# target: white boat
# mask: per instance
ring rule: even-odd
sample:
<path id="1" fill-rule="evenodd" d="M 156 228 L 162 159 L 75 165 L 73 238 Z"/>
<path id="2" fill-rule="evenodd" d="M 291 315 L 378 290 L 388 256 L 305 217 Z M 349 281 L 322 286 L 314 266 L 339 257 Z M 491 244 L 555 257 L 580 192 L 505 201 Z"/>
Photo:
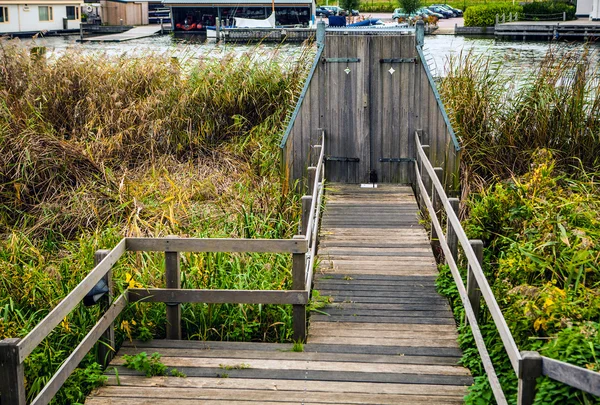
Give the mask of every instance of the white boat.
<path id="1" fill-rule="evenodd" d="M 221 28 L 275 28 L 275 12 L 273 11 L 269 17 L 265 19 L 254 19 L 234 17 L 234 25 Z M 207 26 L 206 28 L 207 38 L 211 38 L 216 39 L 216 26 Z"/>

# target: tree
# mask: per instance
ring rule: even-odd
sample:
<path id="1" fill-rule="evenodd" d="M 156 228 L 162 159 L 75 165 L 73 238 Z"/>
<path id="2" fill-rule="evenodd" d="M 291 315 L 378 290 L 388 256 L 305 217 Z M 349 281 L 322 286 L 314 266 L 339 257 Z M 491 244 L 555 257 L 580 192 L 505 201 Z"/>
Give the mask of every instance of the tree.
<path id="1" fill-rule="evenodd" d="M 360 4 L 360 0 L 339 0 L 339 4 L 342 9 L 347 11 L 349 16 L 350 15 L 351 15 L 352 10 L 356 10 L 358 9 Z"/>
<path id="2" fill-rule="evenodd" d="M 403 8 L 404 12 L 410 15 L 417 11 L 421 6 L 421 4 L 420 0 L 399 0 L 399 4 L 401 8 Z"/>

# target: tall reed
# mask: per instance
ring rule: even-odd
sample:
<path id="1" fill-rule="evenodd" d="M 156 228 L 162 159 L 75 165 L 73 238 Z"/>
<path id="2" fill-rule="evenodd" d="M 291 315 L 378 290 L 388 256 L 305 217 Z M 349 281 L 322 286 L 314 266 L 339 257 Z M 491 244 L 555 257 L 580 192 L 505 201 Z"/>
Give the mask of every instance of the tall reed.
<path id="1" fill-rule="evenodd" d="M 223 58 L 175 61 L 165 56 L 115 57 L 68 52 L 53 61 L 36 60 L 16 41 L 0 41 L 0 283 L 0 338 L 25 336 L 93 267 L 93 251 L 113 247 L 122 236 L 163 236 L 169 234 L 197 237 L 289 238 L 298 230 L 299 206 L 297 195 L 285 194 L 280 177 L 278 141 L 303 84 L 313 49 L 308 46 L 294 62 L 256 48 L 242 55 L 227 55 Z M 181 260 L 184 288 L 287 289 L 291 283 L 288 255 L 189 253 Z M 291 309 L 284 306 L 238 305 L 183 305 L 183 326 L 185 338 L 284 341 L 290 340 Z M 98 308 L 78 306 L 25 362 L 28 398 L 36 395 L 55 370 L 99 318 Z M 118 291 L 130 286 L 163 286 L 164 256 L 159 254 L 127 254 L 113 270 Z M 164 337 L 165 311 L 162 305 L 138 304 L 130 306 L 117 321 L 118 341 Z M 56 404 L 83 402 L 86 392 L 102 378 L 90 355 L 55 399 Z"/>

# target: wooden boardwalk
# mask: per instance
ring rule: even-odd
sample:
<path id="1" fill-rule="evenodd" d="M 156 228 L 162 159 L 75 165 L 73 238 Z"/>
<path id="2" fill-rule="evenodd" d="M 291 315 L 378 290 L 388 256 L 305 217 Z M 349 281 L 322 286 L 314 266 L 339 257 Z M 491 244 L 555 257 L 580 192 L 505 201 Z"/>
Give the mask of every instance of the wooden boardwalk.
<path id="1" fill-rule="evenodd" d="M 321 231 L 320 262 L 314 287 L 323 296 L 332 296 L 332 303 L 311 314 L 308 341 L 303 352 L 293 352 L 291 345 L 258 343 L 167 341 L 136 342 L 125 344 L 111 364 L 118 370 L 118 380 L 110 366 L 108 384 L 94 393 L 85 403 L 91 405 L 122 404 L 322 404 L 460 404 L 472 379 L 468 370 L 457 365 L 461 353 L 456 342 L 456 327 L 447 301 L 435 292 L 434 282 L 437 271 L 426 233 L 418 221 L 415 199 L 409 187 L 382 185 L 376 189 L 362 189 L 354 185 L 334 185 L 329 187 Z M 122 366 L 122 354 L 161 352 L 165 364 L 184 372 L 188 377 L 145 377 Z"/>

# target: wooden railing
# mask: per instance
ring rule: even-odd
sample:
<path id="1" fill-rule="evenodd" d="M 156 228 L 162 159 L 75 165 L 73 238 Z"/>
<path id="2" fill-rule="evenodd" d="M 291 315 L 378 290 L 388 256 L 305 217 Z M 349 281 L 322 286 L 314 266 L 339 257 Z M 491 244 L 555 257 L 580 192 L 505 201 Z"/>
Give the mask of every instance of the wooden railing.
<path id="1" fill-rule="evenodd" d="M 321 203 L 323 197 L 324 161 L 324 132 L 321 144 L 315 146 L 320 152 L 317 166 L 309 169 L 309 181 L 313 186 L 312 195 L 303 198 L 302 234 L 290 239 L 235 239 L 181 238 L 174 236 L 162 238 L 124 238 L 111 250 L 99 250 L 95 256 L 95 267 L 35 328 L 22 339 L 11 338 L 0 341 L 0 405 L 25 405 L 24 361 L 34 350 L 84 298 L 103 278 L 109 290 L 103 300 L 104 312 L 100 319 L 74 350 L 31 403 L 35 405 L 45 405 L 49 403 L 67 379 L 95 344 L 100 341 L 97 361 L 106 367 L 115 352 L 114 321 L 130 302 L 166 302 L 166 339 L 181 339 L 181 303 L 293 304 L 293 340 L 304 341 L 306 337 L 306 306 L 309 300 L 316 249 Z M 231 290 L 181 289 L 180 252 L 220 252 L 285 253 L 292 254 L 292 290 Z M 112 283 L 112 268 L 126 252 L 165 252 L 166 288 L 128 288 L 114 301 Z"/>
<path id="2" fill-rule="evenodd" d="M 466 313 L 466 320 L 469 324 L 488 379 L 497 403 L 503 405 L 507 403 L 478 325 L 478 316 L 482 297 L 491 315 L 513 369 L 518 378 L 518 405 L 529 405 L 533 403 L 536 391 L 536 379 L 542 375 L 589 393 L 595 395 L 600 395 L 600 373 L 542 356 L 536 352 L 524 351 L 520 353 L 482 269 L 483 253 L 483 243 L 479 240 L 469 240 L 461 225 L 457 215 L 459 199 L 448 198 L 442 185 L 443 169 L 438 167 L 434 168 L 428 158 L 429 145 L 421 145 L 419 133 L 415 132 L 415 140 L 417 155 L 415 166 L 415 175 L 417 186 L 417 197 L 422 208 L 426 207 L 432 226 L 432 240 L 437 240 L 443 251 L 446 262 L 450 269 Z M 467 283 L 465 288 L 457 263 L 458 250 L 459 244 L 468 262 Z M 446 217 L 446 233 L 442 227 L 442 217 Z"/>

